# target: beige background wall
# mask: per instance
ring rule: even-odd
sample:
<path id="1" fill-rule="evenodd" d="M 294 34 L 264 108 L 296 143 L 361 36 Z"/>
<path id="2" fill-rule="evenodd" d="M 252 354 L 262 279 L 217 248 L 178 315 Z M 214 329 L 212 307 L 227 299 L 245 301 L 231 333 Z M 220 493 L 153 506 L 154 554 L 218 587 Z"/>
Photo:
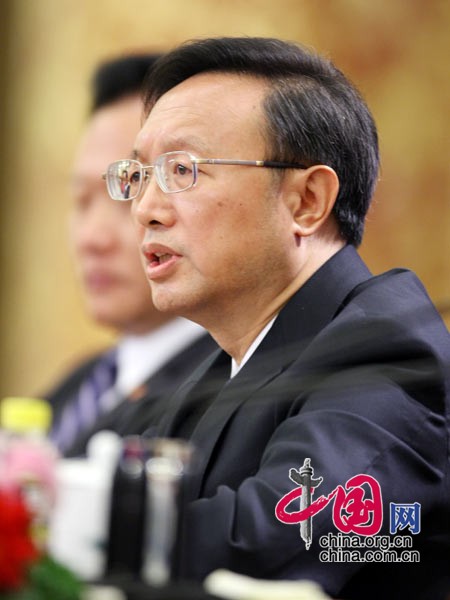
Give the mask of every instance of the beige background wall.
<path id="1" fill-rule="evenodd" d="M 110 341 L 112 333 L 97 330 L 84 315 L 66 247 L 67 186 L 72 158 L 87 107 L 87 82 L 97 61 L 129 49 L 165 50 L 188 38 L 213 35 L 252 35 L 275 36 L 307 43 L 327 54 L 355 81 L 369 102 L 379 127 L 383 164 L 382 173 L 362 252 L 375 273 L 396 266 L 410 267 L 419 274 L 438 305 L 450 305 L 450 196 L 448 107 L 449 103 L 449 81 L 448 74 L 450 3 L 445 0 L 95 0 L 3 0 L 1 25 L 8 35 L 1 35 L 1 102 L 6 108 L 1 137 L 1 331 L 0 396 L 36 393 L 78 357 Z"/>

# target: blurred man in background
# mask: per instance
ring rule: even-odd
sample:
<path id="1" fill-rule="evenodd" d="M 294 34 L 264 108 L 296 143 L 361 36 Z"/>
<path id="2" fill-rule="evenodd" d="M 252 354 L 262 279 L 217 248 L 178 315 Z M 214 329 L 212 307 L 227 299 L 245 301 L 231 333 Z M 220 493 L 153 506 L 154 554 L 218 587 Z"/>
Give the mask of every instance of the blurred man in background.
<path id="1" fill-rule="evenodd" d="M 111 203 L 102 176 L 108 164 L 119 156 L 129 157 L 140 123 L 142 104 L 140 91 L 145 75 L 158 56 L 151 53 L 121 57 L 102 64 L 94 74 L 92 82 L 92 105 L 90 115 L 76 155 L 73 171 L 72 192 L 73 202 L 70 218 L 70 240 L 77 273 L 83 291 L 87 312 L 98 324 L 115 330 L 119 336 L 117 345 L 84 361 L 44 396 L 52 402 L 54 413 L 53 439 L 65 457 L 83 454 L 92 435 L 102 429 L 112 430 L 122 435 L 138 433 L 157 422 L 164 410 L 164 399 L 216 345 L 201 327 L 185 319 L 171 317 L 157 311 L 153 306 L 147 280 L 143 272 L 128 203 Z"/>

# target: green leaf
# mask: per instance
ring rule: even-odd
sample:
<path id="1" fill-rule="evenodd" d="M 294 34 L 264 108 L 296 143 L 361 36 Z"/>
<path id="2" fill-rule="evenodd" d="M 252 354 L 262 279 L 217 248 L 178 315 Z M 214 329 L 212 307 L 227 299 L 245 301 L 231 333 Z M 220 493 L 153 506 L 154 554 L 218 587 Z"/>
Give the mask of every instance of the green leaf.
<path id="1" fill-rule="evenodd" d="M 34 595 L 20 597 L 16 600 L 81 600 L 81 595 L 83 588 L 83 584 L 66 568 L 48 556 L 44 556 L 37 562 L 32 565 L 29 572 L 29 581 L 30 591 Z"/>

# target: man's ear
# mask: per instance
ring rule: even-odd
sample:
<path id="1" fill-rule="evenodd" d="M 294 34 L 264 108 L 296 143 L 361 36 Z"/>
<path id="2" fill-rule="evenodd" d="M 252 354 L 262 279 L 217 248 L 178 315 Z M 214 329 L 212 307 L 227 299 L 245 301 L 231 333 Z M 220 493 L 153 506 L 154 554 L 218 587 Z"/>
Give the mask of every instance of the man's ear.
<path id="1" fill-rule="evenodd" d="M 326 222 L 332 210 L 338 194 L 339 188 L 339 181 L 336 172 L 328 166 L 322 165 L 315 165 L 304 171 L 297 171 L 293 174 L 295 179 L 291 181 L 291 194 L 295 189 L 295 193 L 290 199 L 295 224 L 296 234 L 302 236 L 309 236 L 317 232 Z"/>

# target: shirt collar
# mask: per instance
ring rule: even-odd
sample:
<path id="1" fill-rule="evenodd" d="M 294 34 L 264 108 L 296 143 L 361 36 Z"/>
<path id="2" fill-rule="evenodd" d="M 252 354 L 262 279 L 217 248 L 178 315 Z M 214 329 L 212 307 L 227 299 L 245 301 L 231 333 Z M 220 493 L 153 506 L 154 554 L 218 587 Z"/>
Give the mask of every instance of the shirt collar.
<path id="1" fill-rule="evenodd" d="M 241 370 L 245 363 L 249 360 L 260 344 L 271 328 L 277 318 L 277 314 L 262 330 L 255 339 L 250 346 L 239 364 L 232 357 L 231 372 L 231 379 Z"/>

